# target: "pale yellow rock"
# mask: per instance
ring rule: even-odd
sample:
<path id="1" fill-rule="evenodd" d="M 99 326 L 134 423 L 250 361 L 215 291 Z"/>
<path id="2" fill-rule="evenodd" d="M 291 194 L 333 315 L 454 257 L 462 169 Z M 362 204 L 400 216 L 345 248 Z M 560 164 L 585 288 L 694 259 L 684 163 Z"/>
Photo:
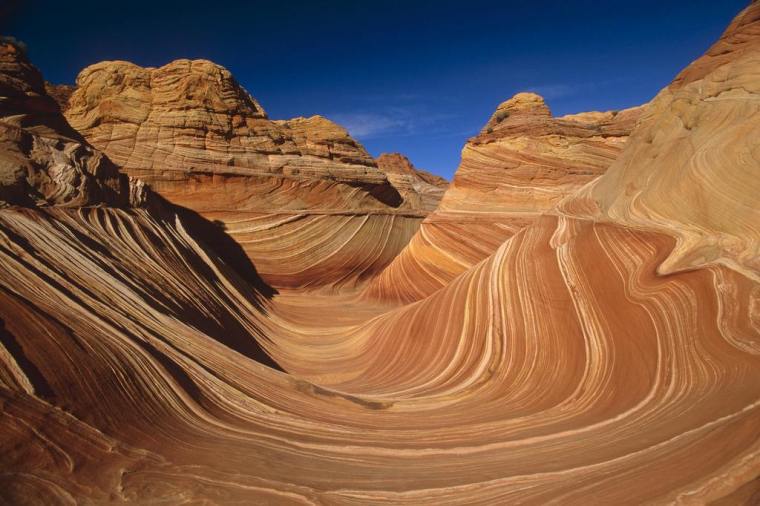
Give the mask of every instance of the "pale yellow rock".
<path id="1" fill-rule="evenodd" d="M 754 5 L 735 20 L 720 40 L 705 55 L 687 68 L 653 100 L 625 151 L 605 175 L 562 205 L 569 213 L 582 206 L 595 218 L 637 228 L 657 230 L 678 237 L 678 246 L 660 268 L 662 274 L 718 263 L 737 269 L 756 279 L 760 278 L 760 136 L 756 135 L 760 118 L 760 9 Z"/>

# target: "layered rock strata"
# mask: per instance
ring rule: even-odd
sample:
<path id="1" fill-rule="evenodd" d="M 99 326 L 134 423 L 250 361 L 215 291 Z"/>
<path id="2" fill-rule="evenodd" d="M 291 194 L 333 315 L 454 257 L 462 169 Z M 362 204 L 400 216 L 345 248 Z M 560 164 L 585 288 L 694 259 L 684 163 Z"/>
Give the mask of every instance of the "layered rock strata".
<path id="1" fill-rule="evenodd" d="M 760 124 L 752 78 L 760 51 L 760 2 L 742 12 L 718 44 L 654 99 L 615 163 L 603 174 L 528 223 L 444 287 L 414 304 L 392 307 L 344 293 L 332 295 L 302 291 L 273 292 L 205 247 L 200 233 L 181 218 L 144 209 L 15 205 L 0 209 L 0 497 L 8 504 L 136 503 L 389 505 L 393 504 L 755 504 L 760 490 L 760 332 L 757 269 L 748 253 L 760 236 L 756 199 L 745 173 L 760 166 L 753 126 Z M 654 199 L 664 181 L 684 172 L 689 175 L 672 190 L 679 205 Z M 727 247 L 726 237 L 742 237 L 741 248 Z M 710 184 L 722 173 L 726 184 Z"/>
<path id="2" fill-rule="evenodd" d="M 379 169 L 385 173 L 391 183 L 399 192 L 410 207 L 430 212 L 436 209 L 449 183 L 444 178 L 416 168 L 407 157 L 399 153 L 383 153 L 376 160 Z"/>
<path id="3" fill-rule="evenodd" d="M 561 199 L 602 174 L 620 153 L 644 107 L 639 107 L 616 112 L 593 112 L 554 118 L 542 97 L 533 93 L 520 93 L 499 106 L 479 135 L 469 140 L 463 149 L 461 165 L 436 210 L 424 220 L 418 232 L 399 256 L 366 291 L 368 297 L 389 301 L 410 302 L 426 297 L 447 284 L 458 275 L 493 253 L 502 242 L 558 203 Z"/>
<path id="4" fill-rule="evenodd" d="M 103 151 L 129 175 L 140 178 L 168 200 L 221 223 L 255 263 L 266 280 L 280 288 L 354 284 L 385 267 L 411 237 L 431 205 L 417 206 L 422 197 L 403 197 L 363 147 L 349 136 L 346 130 L 321 116 L 272 122 L 260 104 L 243 89 L 226 69 L 205 60 L 178 60 L 160 68 L 144 68 L 122 61 L 104 62 L 85 68 L 77 78 L 77 86 L 66 108 L 66 119 L 94 145 Z"/>
<path id="5" fill-rule="evenodd" d="M 726 265 L 756 279 L 760 266 L 760 179 L 758 175 L 757 154 L 760 150 L 760 138 L 755 134 L 760 116 L 760 55 L 758 51 L 760 32 L 759 7 L 754 6 L 735 20 L 720 40 L 701 58 L 678 75 L 672 84 L 661 91 L 641 119 L 642 125 L 630 139 L 630 146 L 612 166 L 607 176 L 586 187 L 563 204 L 562 209 L 632 228 L 653 229 L 678 238 L 677 247 L 660 267 L 662 274 L 692 269 L 715 263 Z"/>

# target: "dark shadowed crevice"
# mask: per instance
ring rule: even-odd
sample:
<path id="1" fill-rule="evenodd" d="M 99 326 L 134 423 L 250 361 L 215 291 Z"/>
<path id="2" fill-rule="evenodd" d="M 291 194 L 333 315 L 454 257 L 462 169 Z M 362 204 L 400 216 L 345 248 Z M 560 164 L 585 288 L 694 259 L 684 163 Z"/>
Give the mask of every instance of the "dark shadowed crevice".
<path id="1" fill-rule="evenodd" d="M 18 339 L 6 328 L 4 319 L 0 318 L 0 341 L 12 356 L 32 385 L 37 396 L 46 399 L 51 399 L 55 397 L 54 391 L 42 373 L 27 355 Z"/>

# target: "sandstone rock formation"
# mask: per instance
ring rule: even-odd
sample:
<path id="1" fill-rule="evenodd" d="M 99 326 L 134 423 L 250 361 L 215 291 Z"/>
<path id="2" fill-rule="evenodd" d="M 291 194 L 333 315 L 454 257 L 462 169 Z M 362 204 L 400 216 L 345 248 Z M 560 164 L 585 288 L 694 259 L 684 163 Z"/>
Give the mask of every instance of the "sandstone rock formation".
<path id="1" fill-rule="evenodd" d="M 663 274 L 700 267 L 716 262 L 730 266 L 756 279 L 760 266 L 760 179 L 758 175 L 757 154 L 760 150 L 760 137 L 749 133 L 757 131 L 760 112 L 760 57 L 757 40 L 760 35 L 760 8 L 754 6 L 737 18 L 723 37 L 706 55 L 685 69 L 674 82 L 659 93 L 642 119 L 642 126 L 631 139 L 631 146 L 613 165 L 608 176 L 589 186 L 562 207 L 576 211 L 581 208 L 595 219 L 614 222 L 633 228 L 653 229 L 676 237 L 679 244 L 659 269 Z"/>
<path id="2" fill-rule="evenodd" d="M 471 212 L 471 226 L 494 226 L 493 215 L 523 209 L 531 217 L 479 261 L 430 295 L 410 304 L 393 306 L 352 292 L 273 291 L 207 247 L 209 236 L 179 215 L 147 208 L 9 206 L 0 210 L 0 498 L 8 504 L 130 503 L 265 504 L 755 504 L 760 492 L 760 338 L 758 269 L 750 253 L 760 237 L 759 203 L 747 173 L 760 166 L 754 126 L 760 124 L 754 81 L 760 49 L 760 2 L 741 12 L 719 43 L 663 90 L 647 108 L 615 162 L 592 164 L 614 149 L 594 135 L 539 135 L 552 129 L 618 129 L 610 113 L 551 120 L 534 96 L 519 96 L 512 105 L 531 102 L 530 111 L 499 119 L 478 137 L 497 136 L 492 143 L 471 142 L 454 186 L 449 209 Z M 504 155 L 512 195 L 478 154 Z M 569 195 L 551 191 L 549 178 L 572 187 L 575 175 L 589 181 Z M 528 162 L 544 152 L 551 163 L 530 167 L 514 146 L 522 142 Z M 536 197 L 528 198 L 522 168 L 536 174 Z M 587 164 L 561 165 L 555 153 L 570 153 Z M 672 200 L 662 197 L 663 185 L 685 173 L 672 188 Z M 521 134 L 538 120 L 537 135 Z"/>
<path id="3" fill-rule="evenodd" d="M 408 158 L 399 153 L 383 153 L 376 160 L 379 169 L 386 174 L 390 182 L 400 193 L 405 202 L 412 208 L 430 212 L 434 211 L 438 205 L 448 185 L 447 181 L 443 178 L 422 170 L 415 168 Z"/>
<path id="4" fill-rule="evenodd" d="M 0 206 L 14 204 L 44 206 L 53 205 L 83 206 L 104 203 L 123 205 L 129 203 L 129 178 L 120 174 L 113 164 L 90 146 L 64 120 L 56 103 L 46 92 L 42 76 L 28 61 L 22 50 L 11 42 L 0 42 Z"/>
<path id="5" fill-rule="evenodd" d="M 73 86 L 64 84 L 55 84 L 45 81 L 45 89 L 48 95 L 57 102 L 62 112 L 68 109 L 68 102 L 75 89 Z"/>
<path id="6" fill-rule="evenodd" d="M 593 112 L 554 118 L 542 97 L 533 93 L 520 93 L 499 106 L 479 135 L 469 140 L 462 153 L 462 161 L 453 181 L 440 202 L 438 209 L 424 220 L 419 231 L 400 255 L 367 290 L 368 297 L 401 302 L 411 302 L 426 297 L 449 283 L 455 277 L 493 253 L 503 241 L 553 207 L 564 197 L 602 174 L 619 154 L 643 109 L 639 107 L 617 112 Z"/>
<path id="7" fill-rule="evenodd" d="M 431 206 L 431 198 L 413 196 L 403 198 L 363 147 L 349 136 L 345 129 L 320 116 L 272 122 L 261 106 L 235 80 L 228 70 L 205 60 L 179 60 L 159 68 L 143 68 L 127 62 L 103 62 L 82 70 L 65 115 L 72 125 L 131 176 L 140 178 L 171 202 L 191 209 L 210 219 L 221 222 L 244 249 L 268 282 L 280 287 L 296 287 L 352 284 L 384 268 L 408 241 Z"/>

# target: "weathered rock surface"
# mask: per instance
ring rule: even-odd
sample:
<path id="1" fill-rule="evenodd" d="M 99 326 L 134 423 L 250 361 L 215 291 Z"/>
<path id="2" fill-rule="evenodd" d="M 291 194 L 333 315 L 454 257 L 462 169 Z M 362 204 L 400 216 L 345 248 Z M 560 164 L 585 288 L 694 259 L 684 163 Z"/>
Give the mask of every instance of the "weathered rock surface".
<path id="1" fill-rule="evenodd" d="M 673 83 L 659 93 L 641 119 L 642 125 L 630 140 L 631 145 L 612 166 L 608 174 L 568 201 L 562 209 L 583 209 L 596 220 L 609 221 L 633 228 L 653 229 L 678 238 L 677 246 L 660 268 L 662 274 L 701 267 L 715 262 L 728 265 L 760 280 L 757 276 L 760 269 L 760 180 L 758 168 L 760 136 L 756 135 L 760 111 L 760 7 L 754 5 L 735 20 L 720 40 L 706 54 L 679 74 Z"/>
<path id="2" fill-rule="evenodd" d="M 403 198 L 365 149 L 348 135 L 345 129 L 320 116 L 272 122 L 261 106 L 238 84 L 228 70 L 205 60 L 179 60 L 159 68 L 143 68 L 127 62 L 103 62 L 82 70 L 65 114 L 72 125 L 131 176 L 138 177 L 171 202 L 194 210 L 211 220 L 219 221 L 244 249 L 267 281 L 281 287 L 339 285 L 356 283 L 385 267 L 407 242 L 430 207 L 428 196 Z"/>
<path id="3" fill-rule="evenodd" d="M 226 69 L 205 60 L 178 60 L 160 68 L 143 68 L 127 62 L 103 62 L 84 69 L 77 79 L 77 87 L 70 100 L 66 115 L 71 124 L 96 146 L 101 148 L 121 167 L 132 175 L 140 177 L 159 192 L 181 197 L 181 187 L 193 176 L 234 180 L 242 176 L 290 178 L 293 184 L 313 184 L 313 180 L 371 186 L 387 185 L 387 181 L 363 148 L 350 139 L 344 130 L 323 118 L 298 119 L 288 122 L 271 122 L 262 107 L 240 86 Z M 352 198 L 336 185 L 333 200 L 316 199 L 312 202 L 298 202 L 301 208 L 349 208 L 374 203 L 370 196 Z M 247 203 L 246 209 L 269 209 L 272 204 L 264 193 Z M 216 185 L 212 179 L 208 193 L 209 200 Z"/>
<path id="4" fill-rule="evenodd" d="M 503 241 L 553 207 L 563 198 L 602 174 L 620 153 L 643 108 L 639 107 L 617 112 L 592 112 L 554 118 L 542 97 L 533 93 L 521 93 L 499 105 L 479 135 L 469 140 L 463 150 L 461 165 L 436 210 L 425 219 L 419 231 L 400 255 L 366 291 L 369 297 L 402 302 L 411 302 L 429 295 L 447 284 L 458 275 L 493 253 Z"/>
<path id="5" fill-rule="evenodd" d="M 81 206 L 107 203 L 113 205 L 128 205 L 130 197 L 130 185 L 127 177 L 119 173 L 115 166 L 71 128 L 63 117 L 57 104 L 46 92 L 44 82 L 38 70 L 30 64 L 22 50 L 10 42 L 0 42 L 0 205 Z"/>
<path id="6" fill-rule="evenodd" d="M 62 112 L 68 109 L 68 103 L 70 98 L 74 91 L 75 87 L 70 85 L 62 84 L 55 84 L 45 81 L 45 89 L 48 95 L 57 102 Z"/>
<path id="7" fill-rule="evenodd" d="M 408 158 L 399 153 L 383 153 L 376 160 L 379 169 L 384 172 L 392 185 L 398 190 L 405 202 L 412 208 L 430 212 L 435 211 L 449 183 L 443 178 L 422 170 L 415 168 Z"/>
<path id="8" fill-rule="evenodd" d="M 407 305 L 388 306 L 352 293 L 327 294 L 301 290 L 270 291 L 244 265 L 232 266 L 204 243 L 224 235 L 194 228 L 184 218 L 138 209 L 13 206 L 0 210 L 0 501 L 11 504 L 131 503 L 267 504 L 756 504 L 760 471 L 760 282 L 749 252 L 760 236 L 756 199 L 746 172 L 760 166 L 755 134 L 760 121 L 753 84 L 760 52 L 760 2 L 743 11 L 720 42 L 652 101 L 610 168 L 545 212 L 529 220 L 481 260 L 428 297 Z M 479 189 L 475 166 L 462 164 L 472 198 L 487 199 L 484 209 L 538 208 L 554 196 L 526 200 L 515 176 L 516 196 L 499 187 L 506 203 Z M 449 203 L 471 211 L 471 226 L 494 221 L 471 201 Z M 516 133 L 504 137 L 504 157 L 517 157 L 511 143 L 534 138 Z M 569 125 L 606 123 L 608 114 L 583 114 Z M 681 173 L 670 199 L 655 200 L 664 182 Z M 510 128 L 502 119 L 487 136 Z M 738 249 L 722 238 L 741 237 Z M 550 164 L 562 182 L 568 173 Z"/>

